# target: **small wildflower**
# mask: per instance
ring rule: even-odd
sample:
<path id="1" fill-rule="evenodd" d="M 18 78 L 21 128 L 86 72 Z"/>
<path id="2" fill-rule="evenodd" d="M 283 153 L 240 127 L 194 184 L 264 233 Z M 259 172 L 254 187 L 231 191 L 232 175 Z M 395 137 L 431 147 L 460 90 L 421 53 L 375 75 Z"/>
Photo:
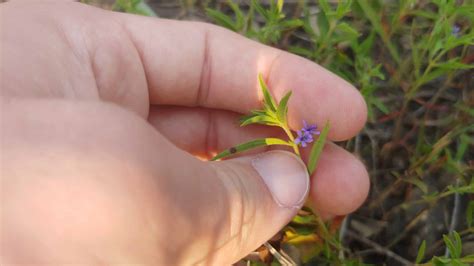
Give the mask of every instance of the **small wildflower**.
<path id="1" fill-rule="evenodd" d="M 317 129 L 317 125 L 311 125 L 307 124 L 307 122 L 303 120 L 304 127 L 303 125 L 302 131 L 306 131 L 307 132 L 311 135 L 320 135 L 320 131 L 318 130 Z"/>
<path id="2" fill-rule="evenodd" d="M 456 37 L 458 38 L 460 35 L 461 28 L 460 26 L 455 24 L 452 28 L 451 34 Z"/>
<path id="3" fill-rule="evenodd" d="M 303 125 L 304 125 L 302 129 L 297 131 L 297 133 L 298 137 L 295 139 L 294 143 L 303 147 L 306 147 L 308 143 L 311 143 L 314 139 L 313 140 L 313 135 L 320 135 L 321 132 L 318 130 L 316 125 L 311 125 L 309 124 L 305 121 L 303 121 Z"/>
<path id="4" fill-rule="evenodd" d="M 313 139 L 312 135 L 309 132 L 302 129 L 303 130 L 298 130 L 297 133 L 298 137 L 295 139 L 294 143 L 298 145 L 301 145 L 302 147 L 306 147 L 309 142 L 310 144 L 313 140 Z"/>

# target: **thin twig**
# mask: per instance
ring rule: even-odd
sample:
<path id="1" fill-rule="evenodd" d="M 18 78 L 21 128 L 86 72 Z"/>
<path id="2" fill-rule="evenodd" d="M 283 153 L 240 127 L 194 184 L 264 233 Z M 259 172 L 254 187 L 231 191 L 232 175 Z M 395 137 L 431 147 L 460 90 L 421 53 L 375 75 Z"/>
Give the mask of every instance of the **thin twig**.
<path id="1" fill-rule="evenodd" d="M 413 265 L 413 263 L 407 260 L 399 255 L 388 249 L 369 239 L 359 235 L 354 232 L 350 230 L 347 230 L 346 234 L 354 239 L 367 245 L 371 247 L 376 251 L 379 253 L 386 255 L 388 257 L 392 258 L 397 261 L 404 265 Z"/>
<path id="2" fill-rule="evenodd" d="M 452 233 L 456 228 L 457 226 L 460 209 L 459 204 L 460 206 L 460 200 L 461 197 L 459 193 L 455 193 L 454 196 L 454 205 L 451 217 L 451 220 L 449 228 L 449 234 L 453 234 Z M 445 252 L 445 257 L 448 257 L 450 253 L 450 252 L 447 246 L 446 245 Z M 460 186 L 459 185 L 459 179 L 457 179 L 456 183 L 456 187 Z"/>
<path id="3" fill-rule="evenodd" d="M 344 241 L 348 227 L 349 224 L 350 214 L 349 214 L 344 218 L 339 231 L 339 242 L 340 242 L 343 247 L 344 245 Z M 341 249 L 339 252 L 339 256 L 340 260 L 344 260 L 345 256 L 344 253 L 344 249 Z"/>
<path id="4" fill-rule="evenodd" d="M 372 186 L 376 194 L 379 194 L 380 191 L 379 191 L 377 179 L 378 172 L 377 168 L 378 162 L 378 144 L 376 139 L 372 131 L 366 128 L 365 127 L 364 132 L 366 134 L 370 141 L 371 147 L 371 157 L 372 161 L 371 170 L 369 174 L 370 180 L 373 185 Z"/>
<path id="5" fill-rule="evenodd" d="M 357 157 L 360 157 L 360 153 L 361 141 L 361 134 L 357 134 L 356 138 L 355 139 L 354 152 Z"/>
<path id="6" fill-rule="evenodd" d="M 429 209 L 427 208 L 421 211 L 405 226 L 404 230 L 395 237 L 395 238 L 386 246 L 390 248 L 394 246 L 399 243 L 399 241 L 403 239 L 409 231 L 413 229 L 419 222 L 426 219 L 429 211 Z"/>
<path id="7" fill-rule="evenodd" d="M 297 264 L 288 256 L 286 256 L 277 251 L 269 242 L 265 242 L 264 245 L 269 251 L 278 261 L 278 262 L 284 266 L 296 266 Z"/>

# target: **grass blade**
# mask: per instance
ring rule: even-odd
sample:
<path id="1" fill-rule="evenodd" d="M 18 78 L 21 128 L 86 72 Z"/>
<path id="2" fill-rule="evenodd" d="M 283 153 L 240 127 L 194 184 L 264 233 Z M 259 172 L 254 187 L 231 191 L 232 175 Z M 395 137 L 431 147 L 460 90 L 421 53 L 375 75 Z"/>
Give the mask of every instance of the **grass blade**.
<path id="1" fill-rule="evenodd" d="M 262 138 L 264 139 L 259 139 L 244 143 L 241 144 L 234 147 L 229 148 L 213 157 L 210 161 L 215 161 L 241 152 L 260 147 L 264 146 L 275 145 L 279 145 L 292 146 L 290 143 L 284 140 L 276 138 Z"/>
<path id="2" fill-rule="evenodd" d="M 328 133 L 330 128 L 330 124 L 329 121 L 327 121 L 317 141 L 313 144 L 309 158 L 308 163 L 308 171 L 310 174 L 314 173 L 318 161 L 321 153 L 324 147 Z"/>

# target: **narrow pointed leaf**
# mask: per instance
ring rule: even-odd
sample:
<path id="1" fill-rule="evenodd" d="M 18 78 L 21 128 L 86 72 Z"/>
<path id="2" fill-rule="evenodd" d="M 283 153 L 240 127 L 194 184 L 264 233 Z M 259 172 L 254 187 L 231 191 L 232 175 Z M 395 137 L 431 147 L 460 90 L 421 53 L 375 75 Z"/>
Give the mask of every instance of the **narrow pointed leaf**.
<path id="1" fill-rule="evenodd" d="M 251 124 L 252 124 L 253 119 L 257 119 L 255 118 L 259 116 L 260 115 L 255 114 L 251 114 L 243 116 L 239 119 L 239 121 L 240 126 L 245 126 Z"/>
<path id="2" fill-rule="evenodd" d="M 277 7 L 278 13 L 281 13 L 282 11 L 283 6 L 284 2 L 283 0 L 278 0 L 277 3 Z"/>
<path id="3" fill-rule="evenodd" d="M 271 95 L 264 80 L 263 81 L 263 76 L 260 74 L 259 73 L 258 80 L 259 78 L 259 82 L 264 98 L 264 103 L 266 107 L 270 110 L 275 112 L 276 110 L 276 104 Z"/>
<path id="4" fill-rule="evenodd" d="M 254 119 L 256 117 L 265 117 L 267 116 L 267 112 L 260 110 L 254 110 L 250 112 L 252 113 L 251 114 L 243 116 L 239 119 L 241 126 L 244 126 L 249 124 L 252 123 L 251 121 L 245 122 L 250 119 Z"/>
<path id="5" fill-rule="evenodd" d="M 426 240 L 423 240 L 422 244 L 420 246 L 416 259 L 415 263 L 418 264 L 423 260 L 425 254 L 426 246 Z"/>
<path id="6" fill-rule="evenodd" d="M 458 253 L 454 244 L 450 238 L 446 235 L 443 235 L 443 239 L 450 253 L 452 258 L 457 258 L 457 253 Z"/>
<path id="7" fill-rule="evenodd" d="M 330 124 L 329 121 L 327 121 L 317 140 L 313 145 L 310 154 L 308 162 L 308 170 L 310 174 L 310 176 L 315 170 L 321 153 L 324 147 L 328 133 L 330 128 Z"/>
<path id="8" fill-rule="evenodd" d="M 457 258 L 460 258 L 462 253 L 462 240 L 459 234 L 455 231 L 452 232 L 455 243 L 455 249 L 457 253 L 456 254 Z"/>
<path id="9" fill-rule="evenodd" d="M 284 124 L 286 124 L 287 113 L 288 109 L 288 103 L 290 96 L 291 98 L 292 91 L 288 91 L 285 95 L 280 101 L 277 110 L 277 116 L 278 120 Z"/>
<path id="10" fill-rule="evenodd" d="M 270 20 L 270 17 L 267 11 L 260 5 L 259 1 L 255 0 L 252 0 L 251 2 L 251 6 L 261 15 L 265 18 L 266 21 Z"/>
<path id="11" fill-rule="evenodd" d="M 227 157 L 241 152 L 260 147 L 264 146 L 275 145 L 281 145 L 290 146 L 292 145 L 288 142 L 284 140 L 276 138 L 262 138 L 264 139 L 259 139 L 244 143 L 238 145 L 227 149 L 224 151 L 218 154 L 213 158 L 210 160 L 213 161 Z"/>
<path id="12" fill-rule="evenodd" d="M 257 115 L 268 115 L 266 111 L 262 110 L 252 110 L 251 113 Z"/>
<path id="13" fill-rule="evenodd" d="M 238 31 L 238 30 L 235 24 L 236 24 L 232 19 L 232 18 L 221 12 L 213 9 L 207 8 L 206 7 L 206 12 L 207 16 L 214 20 L 217 24 L 233 31 Z"/>
<path id="14" fill-rule="evenodd" d="M 474 255 L 468 255 L 466 256 L 459 260 L 461 260 L 461 262 L 468 263 L 474 263 Z"/>
<path id="15" fill-rule="evenodd" d="M 236 17 L 236 22 L 235 26 L 238 31 L 240 32 L 245 26 L 245 17 L 243 13 L 238 4 L 235 3 L 231 0 L 230 0 L 226 3 L 230 6 L 234 13 Z"/>
<path id="16" fill-rule="evenodd" d="M 241 126 L 246 126 L 250 124 L 261 124 L 271 126 L 278 126 L 280 125 L 278 121 L 272 118 L 267 116 L 255 115 L 249 115 L 251 116 L 244 117 L 241 121 Z"/>

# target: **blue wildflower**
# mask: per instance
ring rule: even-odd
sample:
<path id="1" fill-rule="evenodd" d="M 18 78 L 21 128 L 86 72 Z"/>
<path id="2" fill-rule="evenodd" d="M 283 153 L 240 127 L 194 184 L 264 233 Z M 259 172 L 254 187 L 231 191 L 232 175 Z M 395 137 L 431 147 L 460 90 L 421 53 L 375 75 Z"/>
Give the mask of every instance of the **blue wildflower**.
<path id="1" fill-rule="evenodd" d="M 307 122 L 303 120 L 304 127 L 303 125 L 302 131 L 306 131 L 307 132 L 311 135 L 320 135 L 320 131 L 318 130 L 317 129 L 317 125 L 311 125 L 307 124 Z"/>
<path id="2" fill-rule="evenodd" d="M 455 24 L 452 28 L 451 34 L 457 38 L 460 36 L 461 27 L 460 26 Z"/>
<path id="3" fill-rule="evenodd" d="M 314 139 L 313 140 L 313 135 L 320 135 L 320 131 L 318 130 L 316 125 L 308 125 L 306 121 L 302 121 L 304 125 L 302 129 L 297 131 L 297 138 L 293 142 L 297 145 L 301 145 L 302 147 L 306 147 L 308 143 L 311 143 Z"/>
<path id="4" fill-rule="evenodd" d="M 302 147 L 306 147 L 309 142 L 310 144 L 313 140 L 313 138 L 312 136 L 309 132 L 302 129 L 303 130 L 298 130 L 297 133 L 298 137 L 295 139 L 294 143 L 298 145 L 301 145 Z"/>

